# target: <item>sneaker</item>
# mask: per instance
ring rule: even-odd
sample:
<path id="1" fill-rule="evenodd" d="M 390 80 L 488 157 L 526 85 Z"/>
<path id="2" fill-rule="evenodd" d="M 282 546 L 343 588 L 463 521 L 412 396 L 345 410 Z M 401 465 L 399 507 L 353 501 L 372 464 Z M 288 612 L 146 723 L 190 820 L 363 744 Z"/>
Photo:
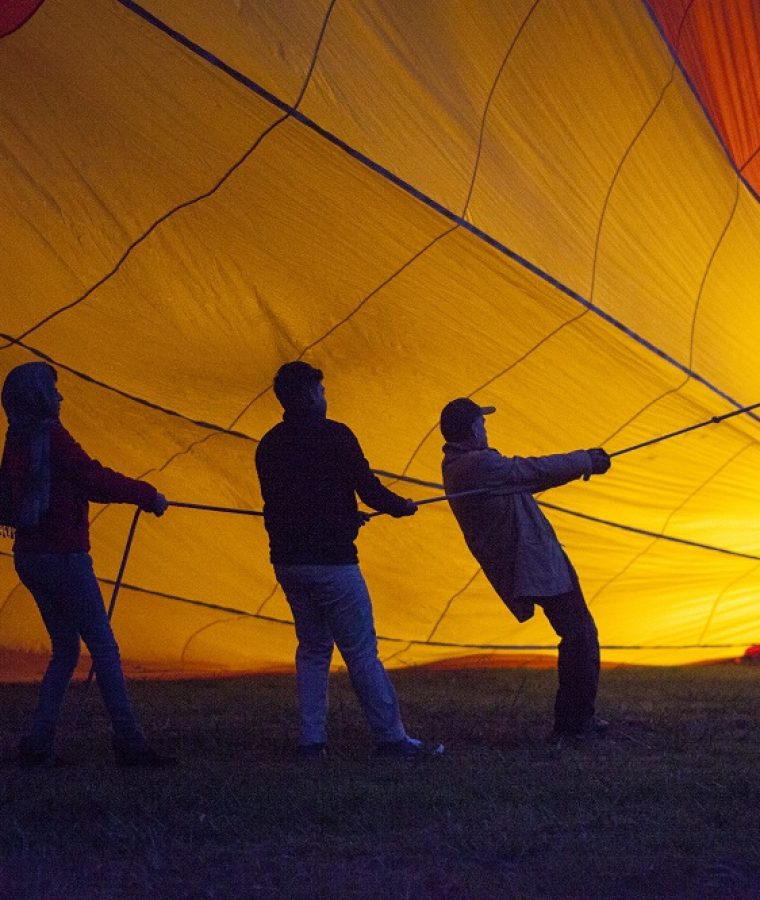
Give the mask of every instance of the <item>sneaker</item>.
<path id="1" fill-rule="evenodd" d="M 172 767 L 178 765 L 178 757 L 166 755 L 159 753 L 147 745 L 137 746 L 114 742 L 114 753 L 116 765 L 124 767 L 138 767 L 159 768 Z"/>
<path id="2" fill-rule="evenodd" d="M 611 726 L 609 722 L 597 716 L 593 716 L 590 720 L 587 721 L 577 734 L 578 737 L 600 737 L 606 734 Z"/>
<path id="3" fill-rule="evenodd" d="M 376 756 L 384 758 L 411 759 L 416 759 L 432 757 L 443 754 L 444 746 L 440 743 L 426 743 L 417 739 L 406 737 L 399 740 L 379 743 L 376 749 Z"/>
<path id="4" fill-rule="evenodd" d="M 322 760 L 328 757 L 327 746 L 325 742 L 315 742 L 313 743 L 301 744 L 297 746 L 296 754 L 299 759 L 306 760 Z"/>

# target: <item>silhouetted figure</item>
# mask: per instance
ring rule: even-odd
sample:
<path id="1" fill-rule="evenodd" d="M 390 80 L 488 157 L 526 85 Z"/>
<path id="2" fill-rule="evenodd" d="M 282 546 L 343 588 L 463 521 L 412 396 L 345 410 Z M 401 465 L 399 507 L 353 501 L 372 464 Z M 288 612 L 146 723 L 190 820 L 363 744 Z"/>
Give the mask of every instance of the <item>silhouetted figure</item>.
<path id="1" fill-rule="evenodd" d="M 443 751 L 441 746 L 429 747 L 405 734 L 394 689 L 379 658 L 370 597 L 359 566 L 354 540 L 366 517 L 357 510 L 356 494 L 371 508 L 398 517 L 414 515 L 417 505 L 385 488 L 372 472 L 352 431 L 345 425 L 326 418 L 327 407 L 322 372 L 302 361 L 283 365 L 274 378 L 274 391 L 284 410 L 283 421 L 264 435 L 256 452 L 256 465 L 264 501 L 264 519 L 270 542 L 270 559 L 292 611 L 298 640 L 296 665 L 300 720 L 300 755 L 318 758 L 325 755 L 329 668 L 334 646 L 338 645 L 354 688 L 382 756 L 412 757 Z"/>
<path id="2" fill-rule="evenodd" d="M 508 457 L 489 447 L 484 416 L 495 412 L 494 407 L 481 407 L 468 398 L 459 398 L 448 403 L 441 412 L 440 427 L 445 441 L 442 468 L 445 491 L 451 493 L 488 488 L 488 493 L 449 500 L 468 546 L 495 590 L 520 623 L 534 616 L 534 605 L 540 605 L 560 639 L 558 663 L 559 684 L 555 704 L 554 736 L 584 736 L 603 732 L 608 724 L 594 715 L 599 675 L 599 648 L 596 625 L 587 607 L 573 567 L 532 494 L 583 477 L 606 472 L 612 461 L 603 449 L 580 450 L 569 453 L 536 457 Z"/>
<path id="3" fill-rule="evenodd" d="M 61 397 L 56 387 L 56 371 L 47 363 L 33 362 L 15 367 L 6 377 L 2 390 L 2 404 L 9 422 L 0 469 L 0 524 L 15 529 L 14 562 L 18 576 L 34 597 L 51 640 L 52 656 L 40 686 L 37 707 L 28 732 L 20 742 L 19 761 L 24 765 L 50 766 L 59 761 L 52 748 L 62 702 L 79 657 L 81 637 L 91 654 L 99 689 L 111 720 L 115 758 L 118 764 L 158 766 L 176 763 L 176 759 L 160 755 L 148 746 L 133 714 L 124 679 L 118 648 L 107 616 L 89 552 L 88 501 L 129 503 L 160 516 L 167 507 L 167 500 L 150 484 L 123 476 L 90 458 L 59 421 Z"/>

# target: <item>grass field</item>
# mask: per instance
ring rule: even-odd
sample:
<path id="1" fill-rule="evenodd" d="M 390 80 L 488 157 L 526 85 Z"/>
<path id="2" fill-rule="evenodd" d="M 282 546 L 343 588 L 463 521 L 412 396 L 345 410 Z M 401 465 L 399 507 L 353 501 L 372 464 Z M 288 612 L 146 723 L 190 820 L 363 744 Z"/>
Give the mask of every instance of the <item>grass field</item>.
<path id="1" fill-rule="evenodd" d="M 35 685 L 0 686 L 2 785 L 0 797 L 0 896 L 4 898 L 348 898 L 760 898 L 760 667 L 722 666 L 677 669 L 620 668 L 603 672 L 600 709 L 614 724 L 606 739 L 554 751 L 545 741 L 556 675 L 550 670 L 410 670 L 393 673 L 410 733 L 445 741 L 446 756 L 420 764 L 376 760 L 345 675 L 333 677 L 330 761 L 303 764 L 292 757 L 295 713 L 292 675 L 213 681 L 133 684 L 133 694 L 147 731 L 159 747 L 175 749 L 183 758 L 180 769 L 155 771 L 119 770 L 109 760 L 107 729 L 94 691 L 76 735 L 70 725 L 82 686 L 73 687 L 60 742 L 76 766 L 49 771 L 21 770 L 13 764 L 14 745 L 32 706 Z"/>

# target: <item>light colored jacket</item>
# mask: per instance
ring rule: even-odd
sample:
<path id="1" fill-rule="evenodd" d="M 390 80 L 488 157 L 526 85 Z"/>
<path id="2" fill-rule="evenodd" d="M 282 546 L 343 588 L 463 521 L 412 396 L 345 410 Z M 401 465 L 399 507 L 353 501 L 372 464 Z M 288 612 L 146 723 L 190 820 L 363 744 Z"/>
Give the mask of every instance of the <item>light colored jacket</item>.
<path id="1" fill-rule="evenodd" d="M 450 506 L 461 528 L 468 547 L 497 593 L 519 621 L 525 621 L 534 614 L 534 599 L 566 593 L 572 589 L 571 567 L 551 525 L 531 494 L 592 474 L 591 458 L 585 450 L 538 457 L 506 457 L 494 449 L 477 446 L 474 438 L 467 441 L 445 444 L 442 467 L 444 488 L 447 494 L 483 488 L 494 489 L 488 493 L 450 500 Z"/>

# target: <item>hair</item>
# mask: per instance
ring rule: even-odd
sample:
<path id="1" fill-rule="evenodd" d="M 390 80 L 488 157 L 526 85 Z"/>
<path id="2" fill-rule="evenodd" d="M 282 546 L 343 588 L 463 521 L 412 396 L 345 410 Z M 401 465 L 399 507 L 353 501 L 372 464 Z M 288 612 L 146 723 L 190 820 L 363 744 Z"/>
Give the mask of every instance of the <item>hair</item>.
<path id="1" fill-rule="evenodd" d="M 295 361 L 282 365 L 275 375 L 273 385 L 275 395 L 284 409 L 304 407 L 311 405 L 311 399 L 313 388 L 323 380 L 323 372 L 319 369 L 301 361 Z"/>

